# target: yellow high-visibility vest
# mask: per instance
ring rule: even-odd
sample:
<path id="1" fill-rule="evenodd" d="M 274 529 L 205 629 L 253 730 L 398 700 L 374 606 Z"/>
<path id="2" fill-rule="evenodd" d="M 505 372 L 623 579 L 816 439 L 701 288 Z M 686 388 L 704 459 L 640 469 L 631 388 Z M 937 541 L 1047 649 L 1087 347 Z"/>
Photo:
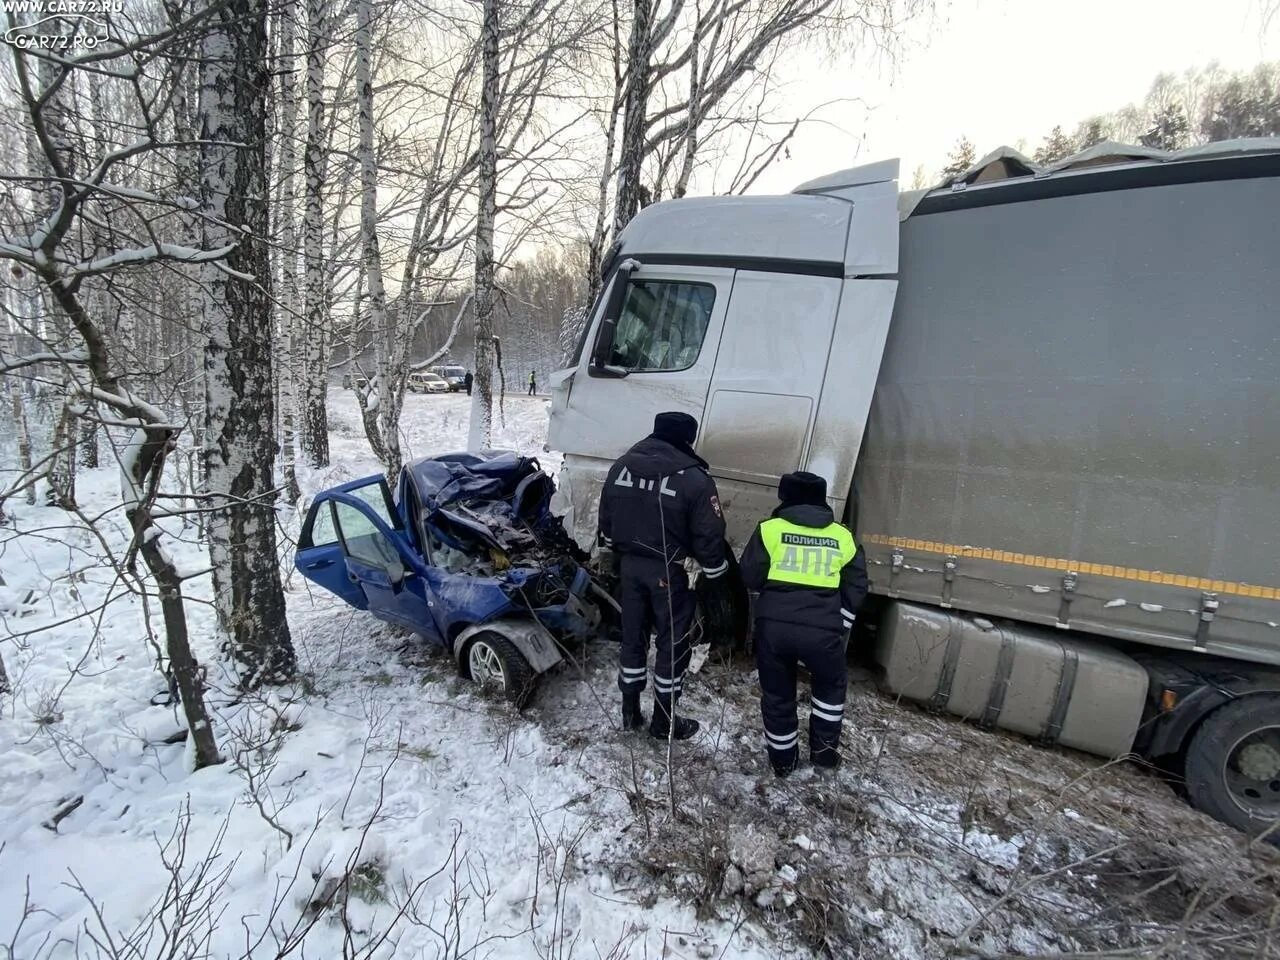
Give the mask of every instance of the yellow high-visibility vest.
<path id="1" fill-rule="evenodd" d="M 760 531 L 763 544 L 770 558 L 769 581 L 821 588 L 839 589 L 842 568 L 854 559 L 858 547 L 849 529 L 838 523 L 833 523 L 823 528 L 804 527 L 781 518 L 773 518 L 761 524 Z"/>

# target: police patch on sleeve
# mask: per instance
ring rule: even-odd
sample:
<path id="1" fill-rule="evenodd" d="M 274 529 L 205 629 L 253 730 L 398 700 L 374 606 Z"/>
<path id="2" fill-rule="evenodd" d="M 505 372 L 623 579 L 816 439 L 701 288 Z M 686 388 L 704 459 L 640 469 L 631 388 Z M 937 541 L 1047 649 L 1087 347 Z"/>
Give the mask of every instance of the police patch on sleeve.
<path id="1" fill-rule="evenodd" d="M 710 498 L 710 504 L 715 514 L 718 518 L 722 518 L 722 509 L 717 495 L 712 495 Z"/>

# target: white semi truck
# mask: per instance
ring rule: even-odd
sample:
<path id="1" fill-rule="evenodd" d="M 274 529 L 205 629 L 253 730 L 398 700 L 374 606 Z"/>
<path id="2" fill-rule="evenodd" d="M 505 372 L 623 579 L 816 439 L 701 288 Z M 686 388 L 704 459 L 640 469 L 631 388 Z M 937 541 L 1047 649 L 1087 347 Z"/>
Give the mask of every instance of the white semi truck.
<path id="1" fill-rule="evenodd" d="M 780 475 L 803 468 L 826 477 L 834 505 L 866 552 L 872 594 L 861 618 L 890 690 L 969 718 L 1110 757 L 1134 753 L 1178 768 L 1191 802 L 1223 821 L 1257 833 L 1280 817 L 1280 151 L 1276 141 L 1243 141 L 1169 154 L 1106 144 L 1044 170 L 1005 150 L 938 190 L 900 195 L 896 160 L 859 167 L 813 181 L 786 196 L 683 199 L 646 207 L 623 231 L 605 266 L 604 284 L 571 367 L 554 376 L 549 445 L 565 455 L 561 486 L 579 543 L 592 543 L 600 484 L 611 461 L 648 431 L 655 412 L 679 408 L 701 421 L 698 447 L 718 482 L 735 545 L 773 508 Z"/>

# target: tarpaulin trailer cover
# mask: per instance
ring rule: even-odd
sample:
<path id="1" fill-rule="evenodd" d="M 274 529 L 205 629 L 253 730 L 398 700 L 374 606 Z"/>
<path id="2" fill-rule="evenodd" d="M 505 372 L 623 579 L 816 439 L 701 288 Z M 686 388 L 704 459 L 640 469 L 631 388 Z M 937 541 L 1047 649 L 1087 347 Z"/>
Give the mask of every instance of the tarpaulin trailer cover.
<path id="1" fill-rule="evenodd" d="M 1270 168 L 1232 158 L 1199 162 L 1205 179 L 1145 186 L 1131 172 L 1123 185 L 1104 182 L 1114 171 L 1076 173 L 1060 195 L 1035 178 L 922 200 L 901 226 L 900 288 L 855 479 L 857 523 L 876 592 L 1162 645 L 1280 664 L 1280 217 L 1280 154 L 1269 156 Z"/>

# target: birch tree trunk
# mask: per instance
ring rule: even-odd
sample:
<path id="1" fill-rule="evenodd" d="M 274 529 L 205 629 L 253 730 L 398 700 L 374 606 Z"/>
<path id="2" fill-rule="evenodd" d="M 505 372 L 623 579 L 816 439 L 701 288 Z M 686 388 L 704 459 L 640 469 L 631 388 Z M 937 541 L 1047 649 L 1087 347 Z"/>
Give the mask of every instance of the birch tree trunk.
<path id="1" fill-rule="evenodd" d="M 653 0 L 633 0 L 633 16 L 628 48 L 623 130 L 620 151 L 615 206 L 614 237 L 618 235 L 641 206 L 641 176 L 645 150 L 646 121 L 651 72 Z"/>
<path id="2" fill-rule="evenodd" d="M 187 490 L 193 494 L 207 486 L 206 429 L 204 410 L 203 358 L 197 332 L 184 330 L 184 337 L 192 343 L 190 372 L 184 367 L 184 376 L 177 392 L 185 421 L 190 423 L 191 447 L 181 452 Z M 193 95 L 184 90 L 174 96 L 172 107 L 175 141 L 175 169 L 179 195 L 195 198 L 201 196 L 199 136 L 193 103 L 199 94 L 197 82 Z M 187 269 L 191 282 L 181 285 L 182 312 L 194 328 L 195 319 L 203 316 L 205 309 L 205 295 L 198 281 L 203 275 L 198 269 Z M 202 236 L 202 224 L 197 211 L 180 213 L 179 217 L 187 242 L 198 245 Z M 137 337 L 131 310 L 123 310 L 116 333 L 127 349 L 132 349 Z M 207 538 L 207 515 L 200 512 L 195 514 L 195 523 L 202 538 Z"/>
<path id="3" fill-rule="evenodd" d="M 575 317 L 573 323 L 567 324 L 562 334 L 566 364 L 570 358 L 580 332 L 579 327 L 587 322 L 586 312 L 595 301 L 603 281 L 601 276 L 603 256 L 611 225 L 608 214 L 609 185 L 613 175 L 618 123 L 624 100 L 626 83 L 620 58 L 618 0 L 612 0 L 612 10 L 614 93 L 605 130 L 604 158 L 597 187 L 596 220 L 588 247 L 586 307 L 580 318 Z"/>
<path id="4" fill-rule="evenodd" d="M 20 475 L 24 479 L 30 479 L 33 465 L 31 440 L 27 420 L 24 390 L 19 378 L 9 376 L 1 377 L 16 435 Z M 0 351 L 8 356 L 17 356 L 17 342 L 12 309 L 5 309 L 5 315 L 0 332 L 3 336 L 0 340 Z M 36 491 L 34 482 L 27 482 L 25 486 L 24 499 L 27 504 L 36 503 Z M 0 519 L 3 519 L 4 503 L 0 500 Z M 7 291 L 6 301 L 13 294 Z"/>
<path id="5" fill-rule="evenodd" d="M 71 510 L 76 509 L 76 456 L 78 424 L 73 414 L 70 395 L 71 383 L 64 373 L 61 390 L 63 397 L 51 441 L 53 453 L 48 474 L 48 485 L 45 499 L 46 505 Z"/>
<path id="6" fill-rule="evenodd" d="M 45 494 L 46 505 L 71 510 L 76 508 L 76 451 L 79 427 L 73 412 L 72 383 L 64 368 L 56 368 L 53 374 L 59 384 L 57 398 L 58 411 L 51 439 L 52 453 L 47 476 L 48 484 Z M 51 59 L 41 59 L 36 67 L 39 89 L 43 101 L 42 120 L 57 162 L 69 177 L 75 174 L 75 160 L 71 138 L 70 119 L 65 100 L 68 95 L 68 81 L 62 74 L 62 69 Z M 61 187 L 54 181 L 54 163 L 29 139 L 29 160 L 31 176 L 46 180 L 47 188 L 36 213 L 42 218 L 48 216 L 60 201 Z M 54 332 L 45 338 L 62 345 L 68 333 L 66 319 L 62 317 L 53 299 L 44 300 L 37 293 L 32 301 L 45 316 L 43 324 Z M 63 32 L 60 21 L 44 20 L 38 29 L 42 34 L 55 35 Z"/>
<path id="7" fill-rule="evenodd" d="M 201 150 L 207 244 L 216 247 L 235 245 L 222 268 L 207 270 L 204 361 L 207 486 L 213 500 L 208 527 L 216 606 L 228 637 L 223 649 L 238 663 L 244 687 L 286 680 L 296 669 L 276 555 L 274 470 L 275 454 L 272 390 L 270 281 L 265 153 L 265 100 L 271 85 L 266 55 L 266 0 L 230 0 L 215 16 L 202 42 L 203 75 L 200 92 Z"/>
<path id="8" fill-rule="evenodd" d="M 307 126 L 304 150 L 304 200 L 303 253 L 305 266 L 304 289 L 304 319 L 301 332 L 302 354 L 301 429 L 300 442 L 304 455 L 313 467 L 329 465 L 327 413 L 327 360 L 325 346 L 328 334 L 329 314 L 323 258 L 324 254 L 325 224 L 322 193 L 326 162 L 324 151 L 324 83 L 326 28 L 326 0 L 305 0 L 307 23 L 306 74 Z"/>
<path id="9" fill-rule="evenodd" d="M 499 101 L 499 0 L 484 0 L 481 43 L 483 67 L 480 126 L 478 182 L 478 209 L 475 235 L 474 346 L 474 375 L 468 443 L 468 450 L 476 451 L 491 447 L 493 411 L 492 378 L 494 286 L 494 231 L 496 218 L 497 160 L 496 130 Z"/>
<path id="10" fill-rule="evenodd" d="M 605 245 L 609 234 L 609 225 L 607 216 L 609 187 L 616 144 L 618 113 L 615 105 L 607 125 L 605 143 L 605 157 L 598 186 L 596 221 L 588 248 L 587 304 L 594 303 L 603 280 L 601 275 Z"/>
<path id="11" fill-rule="evenodd" d="M 362 263 L 367 292 L 369 319 L 375 347 L 376 371 L 366 391 L 357 391 L 366 430 L 375 453 L 382 462 L 389 482 L 394 484 L 403 464 L 399 440 L 399 409 L 402 401 L 405 378 L 405 352 L 396 321 L 400 310 L 388 310 L 378 235 L 376 132 L 373 95 L 372 58 L 373 34 L 373 0 L 357 0 L 356 73 L 361 194 L 360 214 Z"/>
<path id="12" fill-rule="evenodd" d="M 280 234 L 281 315 L 277 327 L 277 350 L 276 363 L 279 381 L 281 447 L 284 490 L 289 503 L 296 504 L 300 496 L 295 467 L 295 420 L 296 406 L 294 385 L 296 377 L 294 349 L 298 302 L 297 289 L 297 237 L 295 213 L 295 186 L 297 115 L 297 82 L 294 75 L 295 61 L 297 0 L 286 0 L 279 12 L 279 46 L 278 69 L 281 79 L 280 112 L 280 144 L 278 158 L 281 182 L 278 219 Z"/>
<path id="13" fill-rule="evenodd" d="M 32 469 L 32 447 L 25 407 L 25 400 L 22 387 L 14 378 L 5 377 L 5 384 L 9 397 L 9 404 L 16 430 L 19 461 L 19 466 L 22 476 L 28 476 Z M 26 485 L 24 496 L 27 503 L 33 505 L 36 501 L 35 483 Z"/>
<path id="14" fill-rule="evenodd" d="M 700 4 L 695 1 L 694 35 L 689 45 L 690 50 L 688 116 L 681 168 L 673 192 L 674 198 L 682 198 L 686 196 L 698 151 L 698 131 L 701 120 L 702 84 L 700 57 L 702 42 L 702 18 Z"/>
<path id="15" fill-rule="evenodd" d="M 80 435 L 78 443 L 79 459 L 80 465 L 89 468 L 95 468 L 99 466 L 97 425 L 92 419 L 82 419 L 80 425 Z"/>
<path id="16" fill-rule="evenodd" d="M 93 79 L 78 78 L 86 89 L 89 108 L 90 130 L 81 130 L 81 138 L 92 145 L 87 154 L 92 155 L 103 153 L 108 140 L 106 133 L 107 118 L 102 99 L 102 84 Z M 99 467 L 98 424 L 90 417 L 85 417 L 80 423 L 79 461 L 82 466 L 94 468 Z M 91 300 L 96 317 L 110 316 L 111 306 L 104 285 L 96 283 L 92 289 Z M 101 228 L 95 225 L 89 230 L 89 235 L 96 244 L 101 240 Z M 89 414 L 93 414 L 93 405 L 89 404 Z"/>

